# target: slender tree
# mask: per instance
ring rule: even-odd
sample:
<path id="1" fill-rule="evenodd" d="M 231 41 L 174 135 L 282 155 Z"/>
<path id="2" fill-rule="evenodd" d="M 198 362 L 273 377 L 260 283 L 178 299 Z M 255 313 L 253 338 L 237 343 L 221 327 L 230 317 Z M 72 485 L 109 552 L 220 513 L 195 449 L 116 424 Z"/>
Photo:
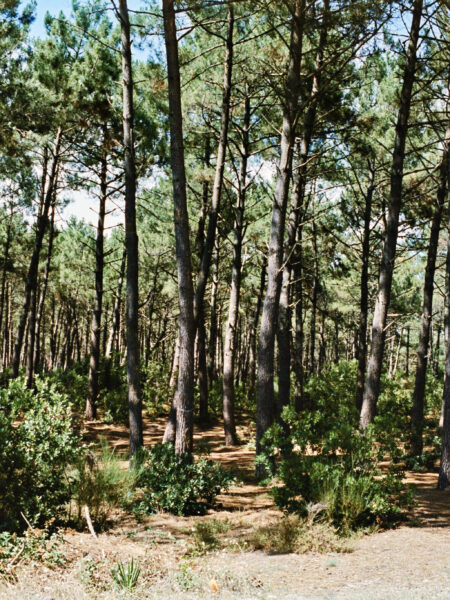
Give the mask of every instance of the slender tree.
<path id="1" fill-rule="evenodd" d="M 362 428 L 365 429 L 374 420 L 379 392 L 384 346 L 386 321 L 390 300 L 398 234 L 399 217 L 402 203 L 403 173 L 405 150 L 412 94 L 416 71 L 417 53 L 423 6 L 423 0 L 415 0 L 413 4 L 411 25 L 396 127 L 395 141 L 391 173 L 391 182 L 385 240 L 383 248 L 378 287 L 372 325 L 372 338 L 360 419 Z"/>

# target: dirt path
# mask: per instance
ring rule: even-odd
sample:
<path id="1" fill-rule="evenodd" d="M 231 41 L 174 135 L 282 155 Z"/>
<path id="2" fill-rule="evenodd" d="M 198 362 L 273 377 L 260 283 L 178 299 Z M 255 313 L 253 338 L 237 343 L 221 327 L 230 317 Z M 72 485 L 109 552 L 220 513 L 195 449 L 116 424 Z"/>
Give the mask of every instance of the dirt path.
<path id="1" fill-rule="evenodd" d="M 208 448 L 211 458 L 239 472 L 245 483 L 219 498 L 219 506 L 205 517 L 193 518 L 175 517 L 163 514 L 151 516 L 138 524 L 132 517 L 119 515 L 115 526 L 96 541 L 87 533 L 66 531 L 64 550 L 69 562 L 63 567 L 51 570 L 42 566 L 23 569 L 15 586 L 0 588 L 0 600 L 106 600 L 127 597 L 141 600 L 184 599 L 201 600 L 213 598 L 230 600 L 450 600 L 450 490 L 441 493 L 436 490 L 437 473 L 407 473 L 407 481 L 417 487 L 417 504 L 411 512 L 409 520 L 398 529 L 367 535 L 352 542 L 353 552 L 344 554 L 302 554 L 269 555 L 259 551 L 249 552 L 242 543 L 256 527 L 277 522 L 281 516 L 264 489 L 257 485 L 253 477 L 254 452 L 246 446 L 230 449 L 223 446 L 222 427 L 218 424 L 205 431 L 197 432 L 195 439 Z M 226 521 L 229 531 L 225 535 L 227 542 L 222 549 L 201 556 L 192 551 L 192 529 L 198 519 L 214 519 Z M 127 561 L 132 557 L 143 567 L 140 582 L 134 593 L 128 595 L 118 594 L 112 586 L 111 569 L 120 561 Z M 91 440 L 106 437 L 119 451 L 127 449 L 128 435 L 126 428 L 94 423 L 87 426 L 86 437 Z M 145 444 L 160 441 L 164 428 L 164 419 L 145 423 Z M 242 439 L 248 439 L 248 432 L 241 428 Z"/>

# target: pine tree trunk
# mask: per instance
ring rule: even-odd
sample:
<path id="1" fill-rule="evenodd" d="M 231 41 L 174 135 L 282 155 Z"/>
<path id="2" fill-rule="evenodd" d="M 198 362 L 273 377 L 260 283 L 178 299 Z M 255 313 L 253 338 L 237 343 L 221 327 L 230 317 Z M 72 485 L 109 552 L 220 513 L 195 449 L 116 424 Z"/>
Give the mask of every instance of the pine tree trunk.
<path id="1" fill-rule="evenodd" d="M 267 261 L 265 256 L 264 258 L 260 273 L 260 282 L 259 286 L 256 306 L 252 326 L 250 333 L 249 350 L 249 390 L 248 394 L 250 398 L 252 396 L 255 390 L 256 376 L 256 346 L 257 336 L 256 338 L 262 308 L 265 289 L 267 268 Z"/>
<path id="2" fill-rule="evenodd" d="M 443 490 L 450 485 L 450 335 L 448 335 L 450 327 L 450 236 L 448 236 L 446 267 L 446 320 L 445 327 L 447 332 L 446 341 L 445 375 L 444 382 L 442 414 L 442 425 L 443 429 L 442 440 L 442 451 L 438 482 L 438 489 Z M 447 155 L 447 193 L 450 199 L 450 162 L 449 158 L 450 142 L 450 134 L 448 130 L 445 142 L 445 147 Z M 450 209 L 450 202 L 448 202 L 449 207 Z"/>
<path id="3" fill-rule="evenodd" d="M 18 377 L 23 343 L 28 316 L 33 303 L 32 298 L 36 293 L 39 262 L 40 254 L 47 225 L 49 211 L 56 183 L 58 165 L 62 133 L 61 129 L 58 130 L 55 141 L 49 179 L 41 211 L 38 215 L 34 248 L 27 275 L 23 304 L 20 315 L 19 324 L 17 329 L 12 368 L 12 378 Z"/>
<path id="4" fill-rule="evenodd" d="M 244 119 L 242 131 L 241 166 L 237 204 L 235 208 L 235 221 L 233 231 L 233 254 L 232 275 L 228 317 L 226 327 L 224 350 L 223 389 L 223 411 L 225 438 L 225 444 L 229 446 L 237 445 L 237 439 L 234 408 L 235 392 L 234 385 L 236 353 L 237 327 L 238 322 L 242 268 L 242 243 L 244 231 L 244 220 L 247 179 L 247 165 L 249 154 L 250 101 L 246 96 Z"/>
<path id="5" fill-rule="evenodd" d="M 54 225 L 56 206 L 56 200 L 54 197 L 50 223 L 47 257 L 38 308 L 36 318 L 36 322 L 35 345 L 33 361 L 34 365 L 32 370 L 36 373 L 41 368 L 41 328 L 50 274 L 51 262 L 53 252 L 54 230 Z"/>
<path id="6" fill-rule="evenodd" d="M 422 313 L 417 354 L 417 362 L 411 419 L 411 453 L 415 456 L 421 455 L 423 450 L 423 431 L 424 405 L 427 365 L 428 361 L 430 328 L 431 324 L 433 303 L 434 279 L 442 216 L 447 192 L 448 166 L 449 160 L 447 147 L 446 147 L 441 165 L 437 200 L 433 216 L 429 242 L 424 284 Z M 446 135 L 450 140 L 450 129 Z"/>
<path id="7" fill-rule="evenodd" d="M 218 283 L 219 261 L 219 249 L 216 242 L 215 258 L 211 285 L 210 308 L 210 329 L 209 334 L 208 357 L 207 363 L 209 387 L 213 385 L 217 375 L 216 364 L 217 329 L 217 303 Z"/>
<path id="8" fill-rule="evenodd" d="M 138 330 L 139 291 L 138 284 L 138 239 L 136 227 L 136 173 L 133 128 L 134 122 L 133 87 L 130 27 L 127 0 L 119 0 L 119 15 L 121 26 L 122 69 L 123 107 L 124 168 L 125 174 L 125 242 L 127 257 L 126 282 L 127 296 L 127 372 L 130 439 L 130 458 L 143 444 L 142 407 L 139 385 L 139 372 L 140 364 Z"/>
<path id="9" fill-rule="evenodd" d="M 88 390 L 86 402 L 85 415 L 85 420 L 92 420 L 96 418 L 97 414 L 97 400 L 99 388 L 100 344 L 102 317 L 103 291 L 104 253 L 104 228 L 106 209 L 107 185 L 107 161 L 106 148 L 108 132 L 105 125 L 103 133 L 103 146 L 101 162 L 99 210 L 98 215 L 95 257 L 96 262 L 95 277 L 95 293 L 90 335 L 90 357 L 88 381 Z"/>
<path id="10" fill-rule="evenodd" d="M 300 90 L 300 66 L 302 54 L 303 28 L 305 16 L 305 0 L 296 0 L 292 16 L 289 64 L 286 85 L 286 97 L 284 107 L 279 161 L 270 232 L 267 274 L 267 288 L 262 313 L 258 349 L 256 437 L 257 453 L 261 452 L 261 439 L 274 420 L 275 413 L 274 400 L 274 369 L 275 339 L 277 323 L 281 282 L 283 247 L 287 205 L 292 167 L 292 158 Z"/>
<path id="11" fill-rule="evenodd" d="M 177 39 L 174 6 L 173 0 L 163 0 L 163 16 L 167 59 L 169 94 L 169 111 L 171 158 L 174 205 L 174 215 L 179 297 L 179 315 L 180 357 L 176 401 L 176 430 L 175 449 L 177 453 L 191 452 L 193 441 L 193 422 L 194 352 L 195 334 L 194 311 L 194 299 L 192 279 L 191 252 L 189 234 L 189 224 L 187 206 L 183 139 L 181 94 Z"/>
<path id="12" fill-rule="evenodd" d="M 358 362 L 355 401 L 358 411 L 361 411 L 363 399 L 367 356 L 367 334 L 368 312 L 368 295 L 369 297 L 368 283 L 370 248 L 370 227 L 375 176 L 374 168 L 370 168 L 369 179 L 369 185 L 365 197 L 364 228 L 362 251 L 362 262 L 360 286 L 360 307 L 357 354 Z"/>
<path id="13" fill-rule="evenodd" d="M 277 416 L 279 421 L 283 407 L 290 404 L 291 364 L 291 332 L 292 312 L 290 308 L 290 282 L 292 278 L 292 274 L 296 267 L 295 259 L 301 258 L 301 249 L 298 244 L 301 243 L 301 235 L 298 230 L 304 199 L 307 177 L 307 164 L 312 136 L 316 122 L 318 104 L 321 87 L 324 53 L 327 41 L 329 22 L 329 0 L 325 0 L 324 4 L 321 29 L 308 108 L 303 123 L 303 135 L 298 147 L 299 162 L 293 191 L 283 259 L 284 265 L 279 305 L 278 343 L 279 359 L 279 387 Z M 298 358 L 294 352 L 294 371 L 296 375 L 303 379 L 302 369 L 298 366 Z M 303 383 L 296 384 L 298 392 Z"/>
<path id="14" fill-rule="evenodd" d="M 412 20 L 397 122 L 391 176 L 391 183 L 385 239 L 379 277 L 379 281 L 372 326 L 372 339 L 361 412 L 360 422 L 363 429 L 373 422 L 376 412 L 376 408 L 379 394 L 385 336 L 385 330 L 390 299 L 398 233 L 399 218 L 402 201 L 403 173 L 405 149 L 413 85 L 415 77 L 417 57 L 417 52 L 423 5 L 423 0 L 415 0 L 413 4 Z"/>

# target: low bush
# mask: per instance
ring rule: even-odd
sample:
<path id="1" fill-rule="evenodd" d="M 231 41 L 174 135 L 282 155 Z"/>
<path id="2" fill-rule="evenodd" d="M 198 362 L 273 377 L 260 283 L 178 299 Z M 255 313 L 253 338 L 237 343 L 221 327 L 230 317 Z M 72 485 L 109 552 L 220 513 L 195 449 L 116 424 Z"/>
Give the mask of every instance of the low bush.
<path id="1" fill-rule="evenodd" d="M 280 521 L 273 524 L 257 528 L 250 537 L 249 542 L 250 546 L 258 550 L 262 550 L 270 554 L 302 553 L 311 552 L 325 553 L 332 552 L 347 552 L 352 551 L 347 541 L 341 537 L 333 526 L 323 522 L 314 523 L 308 519 L 293 515 L 284 516 Z"/>
<path id="2" fill-rule="evenodd" d="M 274 426 L 267 432 L 263 441 L 264 451 L 258 460 L 270 477 L 277 477 L 279 482 L 271 491 L 277 505 L 284 510 L 306 516 L 308 504 L 318 504 L 326 507 L 324 513 L 328 521 L 342 532 L 346 532 L 375 523 L 385 525 L 400 518 L 401 508 L 411 502 L 411 492 L 402 483 L 402 471 L 397 465 L 402 452 L 395 439 L 385 435 L 378 435 L 380 431 L 376 424 L 363 434 L 359 431 L 358 415 L 354 405 L 354 388 L 349 384 L 353 381 L 354 362 L 337 364 L 319 380 L 314 377 L 310 378 L 307 388 L 309 409 L 297 415 L 292 409 L 286 408 L 282 415 L 290 430 L 289 436 L 279 424 Z M 390 467 L 381 469 L 380 464 L 388 460 Z"/>
<path id="3" fill-rule="evenodd" d="M 150 513 L 161 510 L 177 515 L 187 515 L 204 514 L 207 508 L 214 504 L 215 498 L 222 490 L 226 490 L 234 481 L 233 476 L 219 465 L 211 461 L 202 459 L 195 462 L 189 454 L 176 455 L 173 446 L 169 444 L 158 444 L 150 448 L 143 449 L 139 457 L 140 467 L 137 474 L 136 486 L 138 491 L 134 501 L 134 511 L 138 513 Z"/>
<path id="4" fill-rule="evenodd" d="M 61 547 L 63 540 L 62 534 L 55 532 L 50 535 L 47 531 L 33 530 L 28 529 L 24 535 L 18 535 L 7 532 L 0 533 L 0 577 L 7 581 L 15 581 L 15 570 L 20 564 L 25 559 L 32 562 L 38 562 L 50 566 L 60 565 L 65 563 L 66 559 Z"/>
<path id="5" fill-rule="evenodd" d="M 219 549 L 221 545 L 221 541 L 219 535 L 229 531 L 231 524 L 227 521 L 215 519 L 203 519 L 198 521 L 197 521 L 191 531 L 192 543 L 189 554 L 194 555 L 200 555 Z"/>
<path id="6" fill-rule="evenodd" d="M 22 388 L 20 382 L 12 381 L 8 390 L 3 390 L 0 396 L 0 488 L 2 492 L 0 496 L 0 529 L 18 530 L 23 529 L 26 525 L 23 515 L 34 525 L 41 525 L 52 519 L 59 519 L 62 510 L 70 499 L 70 487 L 66 468 L 77 460 L 81 441 L 74 427 L 72 407 L 67 397 L 59 392 L 48 382 L 37 379 L 36 386 L 31 402 L 28 389 Z"/>
<path id="7" fill-rule="evenodd" d="M 71 477 L 72 497 L 76 505 L 78 521 L 83 523 L 84 517 L 82 513 L 83 507 L 88 506 L 92 521 L 96 526 L 101 528 L 105 526 L 110 518 L 113 509 L 121 506 L 124 498 L 130 493 L 134 486 L 134 472 L 122 467 L 120 459 L 105 441 L 101 446 L 100 450 L 94 447 L 84 452 L 77 462 Z"/>

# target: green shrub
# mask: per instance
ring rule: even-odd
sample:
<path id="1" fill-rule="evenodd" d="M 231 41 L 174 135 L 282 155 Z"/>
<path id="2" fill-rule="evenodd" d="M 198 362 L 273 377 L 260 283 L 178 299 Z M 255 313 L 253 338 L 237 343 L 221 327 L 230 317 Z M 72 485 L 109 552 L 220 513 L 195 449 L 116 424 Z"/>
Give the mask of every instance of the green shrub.
<path id="1" fill-rule="evenodd" d="M 265 451 L 258 460 L 272 477 L 277 476 L 281 483 L 270 491 L 277 505 L 284 510 L 306 516 L 310 504 L 323 505 L 325 514 L 329 522 L 342 531 L 347 531 L 375 523 L 384 524 L 399 518 L 401 507 L 411 501 L 411 495 L 402 483 L 402 473 L 393 463 L 386 473 L 380 469 L 380 462 L 397 456 L 399 451 L 396 444 L 385 438 L 381 441 L 375 437 L 375 428 L 370 428 L 363 436 L 358 430 L 358 421 L 348 398 L 342 395 L 338 385 L 326 396 L 321 384 L 321 393 L 315 392 L 315 410 L 304 411 L 298 416 L 290 409 L 285 409 L 283 416 L 290 427 L 290 433 L 287 437 L 280 425 L 275 425 L 267 432 L 263 442 Z M 335 374 L 343 373 L 339 365 L 325 377 L 330 385 Z M 281 448 L 284 452 L 277 462 Z"/>
<path id="2" fill-rule="evenodd" d="M 24 557 L 30 561 L 44 563 L 45 565 L 52 566 L 64 564 L 66 559 L 64 554 L 61 549 L 63 538 L 60 533 L 54 533 L 50 534 L 46 531 L 31 530 L 27 530 L 24 535 L 19 536 L 8 532 L 4 532 L 0 533 L 0 578 L 3 577 L 6 581 L 11 580 L 15 581 L 14 571 Z"/>
<path id="3" fill-rule="evenodd" d="M 51 519 L 57 519 L 70 497 L 70 487 L 67 475 L 67 467 L 76 460 L 79 454 L 80 438 L 74 429 L 72 407 L 66 396 L 61 394 L 48 382 L 37 379 L 35 392 L 30 400 L 29 391 L 20 387 L 20 383 L 12 381 L 9 390 L 3 390 L 0 399 L 0 488 L 2 492 L 0 496 L 0 529 L 22 529 L 25 525 L 21 512 L 34 524 L 41 525 Z"/>
<path id="4" fill-rule="evenodd" d="M 326 523 L 315 523 L 308 519 L 301 518 L 296 515 L 287 515 L 277 522 L 273 524 L 255 529 L 249 540 L 250 546 L 258 550 L 262 550 L 270 554 L 318 552 L 322 553 L 335 552 L 349 552 L 350 548 L 346 540 L 339 536 L 335 528 Z"/>
<path id="5" fill-rule="evenodd" d="M 81 411 L 84 411 L 86 400 L 88 384 L 88 365 L 86 361 L 74 365 L 70 370 L 56 369 L 44 374 L 41 378 L 49 383 L 54 390 L 62 394 L 66 395 L 71 405 Z"/>
<path id="6" fill-rule="evenodd" d="M 231 474 L 223 469 L 220 465 L 208 460 L 201 460 L 194 462 L 190 454 L 176 455 L 173 446 L 169 444 L 158 444 L 152 447 L 144 449 L 139 457 L 140 465 L 136 485 L 140 491 L 137 495 L 135 502 L 135 511 L 142 513 L 149 513 L 161 510 L 178 515 L 185 515 L 204 514 L 208 506 L 213 504 L 216 496 L 231 485 L 234 480 Z"/>
<path id="7" fill-rule="evenodd" d="M 166 412 L 170 399 L 173 394 L 169 384 L 170 378 L 170 366 L 165 363 L 158 363 L 151 360 L 142 370 L 141 376 L 142 378 L 142 396 L 143 406 L 150 415 L 157 416 Z"/>
<path id="8" fill-rule="evenodd" d="M 226 532 L 231 528 L 231 524 L 227 521 L 215 519 L 203 519 L 197 521 L 191 531 L 192 539 L 192 546 L 189 553 L 193 555 L 201 555 L 210 551 L 216 550 L 221 546 L 221 541 L 218 535 Z"/>
<path id="9" fill-rule="evenodd" d="M 82 521 L 82 510 L 84 506 L 88 506 L 93 523 L 100 527 L 104 526 L 110 518 L 112 509 L 119 507 L 134 485 L 134 473 L 127 469 L 122 468 L 120 460 L 114 451 L 110 448 L 105 440 L 100 449 L 96 448 L 90 449 L 81 456 L 76 465 L 72 477 L 72 496 L 78 510 L 78 520 Z"/>
<path id="10" fill-rule="evenodd" d="M 128 426 L 129 422 L 129 408 L 127 398 L 127 389 L 125 384 L 123 384 L 118 387 L 109 391 L 105 389 L 101 390 L 100 395 L 100 407 L 103 413 L 103 420 L 105 423 L 112 424 L 124 425 Z"/>

